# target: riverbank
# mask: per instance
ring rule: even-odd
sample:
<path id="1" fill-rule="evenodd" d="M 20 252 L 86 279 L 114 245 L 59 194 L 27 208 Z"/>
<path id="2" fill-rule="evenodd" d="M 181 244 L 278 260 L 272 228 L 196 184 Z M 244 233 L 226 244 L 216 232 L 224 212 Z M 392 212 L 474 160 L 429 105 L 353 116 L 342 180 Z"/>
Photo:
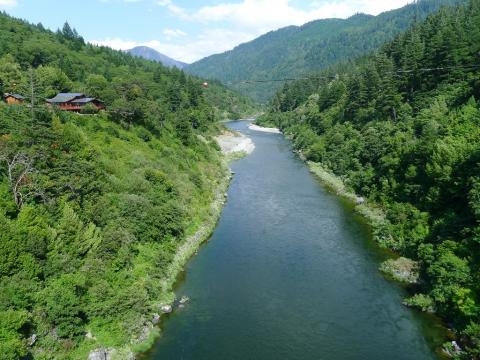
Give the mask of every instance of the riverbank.
<path id="1" fill-rule="evenodd" d="M 365 199 L 350 191 L 347 188 L 341 179 L 321 166 L 321 164 L 309 161 L 306 162 L 311 173 L 315 175 L 319 180 L 338 195 L 352 203 L 355 207 L 355 211 L 364 217 L 372 228 L 377 228 L 381 226 L 385 226 L 387 222 L 386 216 L 382 210 L 369 203 Z M 375 239 L 378 241 L 381 239 Z"/>
<path id="2" fill-rule="evenodd" d="M 162 321 L 163 335 L 145 358 L 150 360 L 183 358 L 203 360 L 226 359 L 276 359 L 280 355 L 288 359 L 323 358 L 337 360 L 351 358 L 378 358 L 379 354 L 389 354 L 392 359 L 416 359 L 435 360 L 428 348 L 429 342 L 422 340 L 422 328 L 429 326 L 413 312 L 401 305 L 404 297 L 403 289 L 384 280 L 377 271 L 379 261 L 384 260 L 387 254 L 370 241 L 368 228 L 356 217 L 352 219 L 351 207 L 324 189 L 308 170 L 291 152 L 291 144 L 281 136 L 250 131 L 248 121 L 236 121 L 227 125 L 234 131 L 242 132 L 254 141 L 256 148 L 253 154 L 243 161 L 237 161 L 231 165 L 235 178 L 229 190 L 227 203 L 211 240 L 189 264 L 184 277 L 174 286 L 177 294 L 191 296 L 192 304 Z M 345 343 L 358 345 L 345 347 Z"/>
<path id="3" fill-rule="evenodd" d="M 159 324 L 163 315 L 167 314 L 174 311 L 174 306 L 179 303 L 173 289 L 180 273 L 184 270 L 185 266 L 192 256 L 194 256 L 202 244 L 209 239 L 214 230 L 219 219 L 226 200 L 226 195 L 232 176 L 228 163 L 248 155 L 254 151 L 255 146 L 252 140 L 241 133 L 225 130 L 221 134 L 214 138 L 221 150 L 223 158 L 222 164 L 224 175 L 218 182 L 214 192 L 214 200 L 211 204 L 210 209 L 205 221 L 194 233 L 187 237 L 183 244 L 179 247 L 173 259 L 166 272 L 166 276 L 163 282 L 162 287 L 167 290 L 165 294 L 155 307 L 155 311 L 150 314 L 151 320 L 146 322 L 141 333 L 137 338 L 133 339 L 135 346 L 128 350 L 121 352 L 124 357 L 116 357 L 114 352 L 111 357 L 106 356 L 103 360 L 132 359 L 139 358 L 132 355 L 134 353 L 141 354 L 149 350 L 160 335 L 160 329 Z"/>
<path id="4" fill-rule="evenodd" d="M 384 212 L 374 204 L 368 203 L 366 199 L 348 190 L 343 181 L 337 176 L 327 170 L 318 163 L 306 161 L 310 171 L 313 174 L 326 186 L 339 196 L 345 199 L 353 205 L 356 212 L 364 218 L 372 229 L 373 239 L 382 247 L 390 250 L 387 244 L 392 236 L 387 232 L 389 223 Z M 379 270 L 388 278 L 397 282 L 405 284 L 417 284 L 419 281 L 419 276 L 418 263 L 410 259 L 403 257 L 398 257 L 397 253 L 392 253 L 393 258 L 387 260 L 380 264 Z"/>
<path id="5" fill-rule="evenodd" d="M 202 224 L 190 232 L 177 250 L 172 261 L 167 268 L 161 286 L 165 291 L 158 301 L 151 305 L 148 314 L 141 321 L 141 331 L 132 338 L 130 343 L 120 348 L 100 347 L 90 352 L 87 360 L 133 360 L 142 358 L 142 354 L 149 350 L 161 333 L 159 325 L 163 317 L 174 310 L 174 308 L 179 302 L 173 290 L 178 277 L 191 257 L 195 255 L 201 245 L 209 239 L 214 230 L 219 219 L 226 200 L 226 195 L 232 176 L 228 163 L 236 158 L 250 154 L 255 148 L 253 142 L 246 136 L 236 133 L 226 131 L 215 139 L 221 148 L 222 152 L 222 158 L 223 176 L 215 183 L 214 198 Z"/>
<path id="6" fill-rule="evenodd" d="M 255 150 L 255 146 L 251 139 L 241 133 L 235 132 L 228 130 L 224 130 L 221 134 L 214 138 L 217 142 L 226 158 L 227 161 L 230 161 L 241 158 L 250 154 Z"/>
<path id="7" fill-rule="evenodd" d="M 324 168 L 321 164 L 310 161 L 306 161 L 301 151 L 298 154 L 301 159 L 306 162 L 311 173 L 330 190 L 340 197 L 346 200 L 353 206 L 355 211 L 366 220 L 372 231 L 373 240 L 383 248 L 391 251 L 391 258 L 386 260 L 381 263 L 378 269 L 387 279 L 406 286 L 413 285 L 418 285 L 421 281 L 419 267 L 419 263 L 411 259 L 399 256 L 395 251 L 389 248 L 388 244 L 391 237 L 388 228 L 389 222 L 384 212 L 376 206 L 348 189 L 341 178 Z M 435 315 L 435 308 L 433 302 L 429 297 L 422 294 L 417 294 L 412 297 L 405 298 L 402 303 L 405 306 L 417 309 L 428 315 Z M 451 358 L 455 355 L 461 354 L 461 350 L 456 341 L 452 341 L 452 334 L 444 327 L 443 339 L 448 341 L 435 350 L 441 358 Z M 442 321 L 436 318 L 437 323 Z"/>
<path id="8" fill-rule="evenodd" d="M 214 199 L 210 206 L 206 221 L 197 228 L 195 232 L 186 237 L 183 243 L 178 248 L 172 261 L 165 272 L 165 276 L 161 285 L 165 292 L 158 302 L 152 305 L 148 316 L 144 318 L 141 332 L 137 334 L 131 339 L 131 343 L 119 349 L 102 347 L 94 350 L 89 354 L 88 360 L 133 360 L 141 358 L 143 353 L 149 350 L 153 345 L 156 340 L 161 334 L 160 324 L 162 317 L 174 310 L 174 304 L 179 303 L 173 290 L 174 285 L 180 273 L 184 270 L 186 264 L 204 242 L 208 240 L 215 228 L 226 200 L 225 194 L 228 188 L 232 175 L 227 161 L 224 159 L 223 164 L 224 172 L 224 176 L 218 180 L 214 192 Z"/>

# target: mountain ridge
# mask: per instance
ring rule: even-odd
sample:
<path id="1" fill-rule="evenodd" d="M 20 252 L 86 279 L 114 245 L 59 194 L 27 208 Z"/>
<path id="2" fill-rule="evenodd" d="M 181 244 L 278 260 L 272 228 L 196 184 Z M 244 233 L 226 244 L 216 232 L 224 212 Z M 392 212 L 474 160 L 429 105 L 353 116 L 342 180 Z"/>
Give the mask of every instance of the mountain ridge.
<path id="1" fill-rule="evenodd" d="M 131 49 L 127 50 L 127 52 L 134 56 L 143 58 L 145 59 L 159 62 L 168 67 L 176 67 L 180 69 L 185 68 L 189 64 L 174 59 L 164 54 L 163 54 L 152 48 L 147 46 L 138 46 Z"/>
<path id="2" fill-rule="evenodd" d="M 266 103 L 283 82 L 254 84 L 243 83 L 245 81 L 270 80 L 297 77 L 322 69 L 337 62 L 355 58 L 378 48 L 402 31 L 408 29 L 412 22 L 421 20 L 444 5 L 454 5 L 465 0 L 423 0 L 416 3 L 383 13 L 376 16 L 360 13 L 354 15 L 346 19 L 327 19 L 315 20 L 299 26 L 288 26 L 265 34 L 249 42 L 241 44 L 231 50 L 204 58 L 186 67 L 186 71 L 202 77 L 216 79 L 245 95 L 251 96 L 255 101 Z"/>

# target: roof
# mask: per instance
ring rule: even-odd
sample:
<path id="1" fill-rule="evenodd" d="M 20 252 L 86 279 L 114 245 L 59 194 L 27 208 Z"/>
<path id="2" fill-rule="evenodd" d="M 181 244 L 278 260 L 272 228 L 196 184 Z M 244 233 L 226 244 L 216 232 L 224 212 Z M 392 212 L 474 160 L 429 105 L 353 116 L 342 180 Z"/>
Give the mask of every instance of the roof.
<path id="1" fill-rule="evenodd" d="M 46 102 L 55 103 L 64 103 L 69 102 L 78 98 L 83 98 L 86 96 L 82 93 L 58 93 L 54 98 L 46 100 L 48 101 Z"/>
<path id="2" fill-rule="evenodd" d="M 4 95 L 5 99 L 7 97 L 12 97 L 19 100 L 23 100 L 26 98 L 21 95 L 13 93 L 5 93 Z"/>
<path id="3" fill-rule="evenodd" d="M 96 98 L 80 98 L 82 99 L 77 99 L 72 101 L 72 103 L 76 103 L 80 104 L 87 103 L 97 100 Z"/>

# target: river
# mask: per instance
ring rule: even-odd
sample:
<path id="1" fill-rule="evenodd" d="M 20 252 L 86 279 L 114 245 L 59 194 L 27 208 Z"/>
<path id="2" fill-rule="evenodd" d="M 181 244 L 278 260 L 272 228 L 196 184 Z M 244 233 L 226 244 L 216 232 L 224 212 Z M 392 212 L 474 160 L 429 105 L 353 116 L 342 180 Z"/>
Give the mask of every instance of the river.
<path id="1" fill-rule="evenodd" d="M 187 306 L 168 316 L 162 323 L 162 336 L 147 357 L 152 360 L 163 359 L 227 360 L 242 359 L 276 360 L 281 359 L 371 360 L 376 359 L 436 359 L 435 348 L 441 340 L 441 326 L 430 318 L 406 308 L 400 304 L 406 293 L 400 286 L 384 279 L 377 269 L 387 255 L 373 244 L 367 228 L 349 206 L 323 188 L 309 172 L 305 164 L 292 153 L 290 145 L 281 135 L 251 131 L 246 121 L 230 122 L 229 127 L 251 137 L 257 148 L 249 157 L 232 163 L 231 167 L 235 174 L 228 193 L 228 201 L 212 238 L 189 263 L 176 289 L 178 296 L 187 295 L 192 299 Z"/>

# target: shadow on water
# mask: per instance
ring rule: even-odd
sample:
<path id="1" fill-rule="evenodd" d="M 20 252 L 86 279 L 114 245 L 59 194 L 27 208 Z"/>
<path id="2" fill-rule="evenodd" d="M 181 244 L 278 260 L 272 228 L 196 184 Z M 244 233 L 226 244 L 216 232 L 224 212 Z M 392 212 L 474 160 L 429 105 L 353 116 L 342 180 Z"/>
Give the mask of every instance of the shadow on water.
<path id="1" fill-rule="evenodd" d="M 161 319 L 162 335 L 152 350 L 141 359 L 294 359 L 402 359 L 434 359 L 439 357 L 437 350 L 446 338 L 446 329 L 435 317 L 406 308 L 400 303 L 409 290 L 387 280 L 377 270 L 380 262 L 392 256 L 391 252 L 380 248 L 372 239 L 370 228 L 364 219 L 354 211 L 352 204 L 325 189 L 309 172 L 304 163 L 293 154 L 289 143 L 280 135 L 251 132 L 245 122 L 232 122 L 227 125 L 251 137 L 257 148 L 251 156 L 233 163 L 232 168 L 236 173 L 230 187 L 228 201 L 215 231 L 179 276 L 175 288 L 178 296 L 187 295 L 192 299 L 187 306 Z"/>

